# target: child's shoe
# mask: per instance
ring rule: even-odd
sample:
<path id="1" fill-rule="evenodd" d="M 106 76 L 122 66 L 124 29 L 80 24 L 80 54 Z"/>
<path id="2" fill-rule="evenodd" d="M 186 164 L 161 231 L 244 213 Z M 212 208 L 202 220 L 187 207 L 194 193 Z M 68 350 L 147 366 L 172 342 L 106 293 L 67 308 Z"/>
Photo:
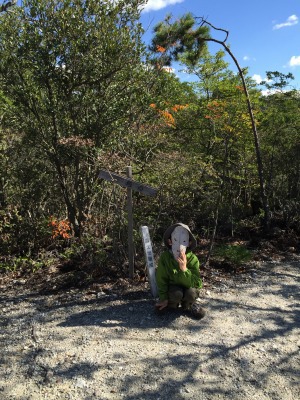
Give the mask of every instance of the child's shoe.
<path id="1" fill-rule="evenodd" d="M 190 309 L 190 314 L 196 319 L 202 319 L 206 314 L 205 310 L 198 304 L 197 303 L 193 303 Z"/>

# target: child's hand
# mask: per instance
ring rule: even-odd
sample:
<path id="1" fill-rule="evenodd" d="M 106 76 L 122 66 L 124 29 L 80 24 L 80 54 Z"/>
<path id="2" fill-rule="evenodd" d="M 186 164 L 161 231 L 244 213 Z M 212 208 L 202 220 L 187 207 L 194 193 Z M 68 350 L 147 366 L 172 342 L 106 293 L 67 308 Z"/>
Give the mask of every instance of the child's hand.
<path id="1" fill-rule="evenodd" d="M 187 269 L 187 261 L 185 252 L 182 250 L 180 253 L 180 255 L 177 260 L 179 264 L 179 267 L 181 271 L 186 271 Z"/>
<path id="2" fill-rule="evenodd" d="M 157 310 L 161 310 L 167 307 L 168 305 L 168 300 L 162 300 L 164 301 L 160 301 L 154 305 L 156 306 L 155 307 L 159 309 Z"/>

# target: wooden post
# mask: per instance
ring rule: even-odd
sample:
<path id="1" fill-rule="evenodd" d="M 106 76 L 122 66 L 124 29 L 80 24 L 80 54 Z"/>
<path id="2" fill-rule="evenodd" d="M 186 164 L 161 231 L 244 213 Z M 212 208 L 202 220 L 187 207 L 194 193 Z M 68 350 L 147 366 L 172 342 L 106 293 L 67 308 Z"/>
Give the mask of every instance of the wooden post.
<path id="1" fill-rule="evenodd" d="M 129 278 L 133 280 L 134 274 L 134 251 L 133 230 L 133 216 L 132 195 L 132 188 L 128 186 L 127 191 L 127 201 L 128 223 L 128 247 L 129 269 Z M 132 167 L 127 165 L 126 170 L 127 178 L 132 179 Z"/>
<path id="2" fill-rule="evenodd" d="M 132 190 L 136 191 L 144 195 L 153 197 L 156 196 L 158 190 L 142 183 L 132 180 L 132 170 L 131 166 L 127 166 L 126 171 L 127 177 L 121 176 L 106 170 L 100 170 L 99 178 L 111 182 L 115 183 L 127 189 L 127 200 L 128 222 L 128 248 L 129 270 L 129 278 L 133 279 L 134 275 L 134 252 L 133 229 L 133 215 L 132 194 Z"/>

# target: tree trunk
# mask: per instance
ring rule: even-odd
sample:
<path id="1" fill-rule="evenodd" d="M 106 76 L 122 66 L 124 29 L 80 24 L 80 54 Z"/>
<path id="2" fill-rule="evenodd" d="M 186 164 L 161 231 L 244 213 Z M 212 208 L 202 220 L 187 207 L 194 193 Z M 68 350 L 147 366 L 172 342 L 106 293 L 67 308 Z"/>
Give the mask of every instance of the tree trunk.
<path id="1" fill-rule="evenodd" d="M 223 46 L 228 54 L 230 55 L 238 69 L 242 82 L 246 99 L 249 114 L 251 121 L 253 135 L 255 147 L 256 156 L 258 173 L 260 185 L 260 194 L 262 202 L 264 213 L 264 227 L 265 231 L 269 231 L 270 217 L 270 212 L 268 198 L 266 194 L 265 182 L 264 177 L 263 166 L 260 147 L 259 138 L 256 125 L 251 103 L 243 72 L 237 60 L 229 48 L 224 42 L 213 39 L 206 39 L 206 41 L 212 41 L 217 43 Z"/>

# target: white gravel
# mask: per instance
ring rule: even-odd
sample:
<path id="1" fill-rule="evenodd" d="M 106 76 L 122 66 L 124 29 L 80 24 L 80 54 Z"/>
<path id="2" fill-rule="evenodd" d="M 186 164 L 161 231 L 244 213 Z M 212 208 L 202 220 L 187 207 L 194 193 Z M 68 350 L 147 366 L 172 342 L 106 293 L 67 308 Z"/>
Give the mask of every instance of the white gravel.
<path id="1" fill-rule="evenodd" d="M 87 400 L 93 399 L 106 400 L 174 400 L 188 399 L 203 400 L 220 399 L 241 400 L 300 400 L 299 351 L 300 347 L 299 292 L 300 262 L 260 263 L 247 273 L 202 289 L 200 302 L 207 311 L 206 317 L 198 322 L 184 315 L 169 314 L 161 317 L 154 314 L 154 301 L 147 290 L 132 292 L 127 296 L 113 292 L 70 290 L 60 294 L 46 296 L 28 292 L 20 285 L 1 287 L 0 301 L 1 321 L 0 400 L 58 400 L 62 399 Z"/>

